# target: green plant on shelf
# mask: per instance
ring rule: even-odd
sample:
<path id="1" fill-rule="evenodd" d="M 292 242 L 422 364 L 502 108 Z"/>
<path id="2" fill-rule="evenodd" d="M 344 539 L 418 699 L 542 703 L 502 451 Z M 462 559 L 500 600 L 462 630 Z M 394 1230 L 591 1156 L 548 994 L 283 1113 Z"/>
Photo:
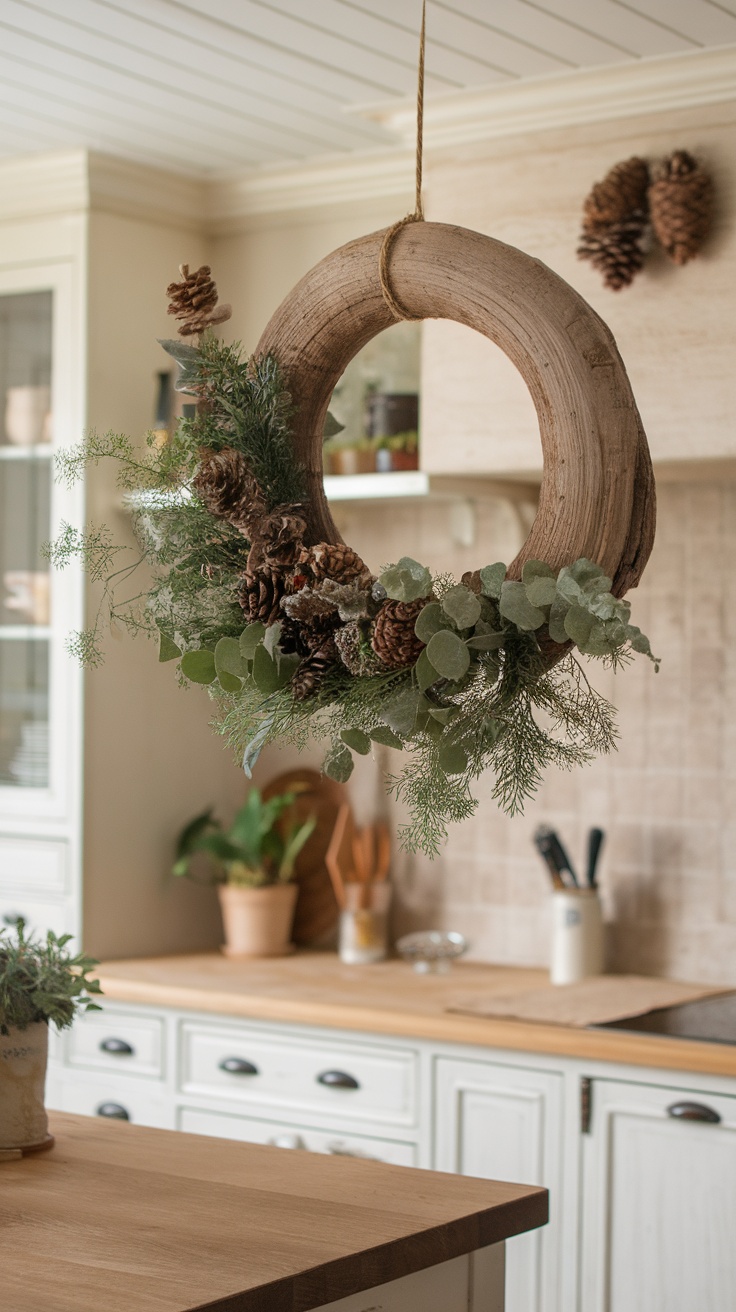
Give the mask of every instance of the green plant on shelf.
<path id="1" fill-rule="evenodd" d="M 380 437 L 373 439 L 376 449 L 415 455 L 418 451 L 418 434 L 416 430 L 410 430 L 393 435 Z"/>
<path id="2" fill-rule="evenodd" d="M 192 860 L 196 854 L 202 853 L 209 857 L 215 869 L 215 882 L 240 887 L 257 888 L 289 882 L 294 876 L 296 859 L 314 830 L 316 819 L 311 816 L 301 824 L 289 819 L 288 812 L 296 800 L 297 789 L 265 800 L 255 786 L 250 791 L 246 801 L 236 814 L 229 828 L 225 829 L 209 810 L 197 817 L 184 828 L 178 838 L 173 875 L 192 877 Z"/>

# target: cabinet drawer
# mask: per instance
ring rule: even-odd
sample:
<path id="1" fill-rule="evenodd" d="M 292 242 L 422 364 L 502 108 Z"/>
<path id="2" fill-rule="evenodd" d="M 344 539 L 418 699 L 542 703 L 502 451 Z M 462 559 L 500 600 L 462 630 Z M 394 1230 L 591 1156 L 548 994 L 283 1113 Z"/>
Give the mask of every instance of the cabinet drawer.
<path id="1" fill-rule="evenodd" d="M 125 1075 L 131 1074 L 150 1077 L 161 1077 L 163 1073 L 164 1030 L 163 1021 L 157 1018 L 106 1010 L 101 1012 L 89 1012 L 75 1022 L 68 1039 L 67 1058 L 70 1065 L 98 1069 Z"/>
<path id="2" fill-rule="evenodd" d="M 56 1110 L 88 1116 L 103 1116 L 158 1128 L 174 1129 L 176 1120 L 173 1101 L 160 1093 L 157 1089 L 134 1081 L 116 1080 L 113 1076 L 103 1079 L 75 1078 L 61 1076 L 50 1084 L 48 1105 Z"/>
<path id="3" fill-rule="evenodd" d="M 0 891 L 14 890 L 26 893 L 47 893 L 63 895 L 67 886 L 68 849 L 66 843 L 20 838 L 1 838 L 0 843 Z"/>
<path id="4" fill-rule="evenodd" d="M 270 1108 L 286 1107 L 399 1124 L 413 1124 L 415 1117 L 415 1054 L 365 1045 L 360 1046 L 291 1037 L 272 1038 L 257 1031 L 184 1025 L 181 1071 L 183 1091 L 250 1104 L 263 1103 Z"/>
<path id="5" fill-rule="evenodd" d="M 51 930 L 58 936 L 68 932 L 68 926 L 71 913 L 63 901 L 29 898 L 23 893 L 16 894 L 0 888 L 0 925 L 5 926 L 13 925 L 19 917 L 25 920 L 26 933 L 33 933 L 42 938 Z"/>
<path id="6" fill-rule="evenodd" d="M 364 1136 L 302 1127 L 280 1122 L 262 1121 L 254 1118 L 234 1116 L 191 1108 L 182 1108 L 179 1113 L 178 1128 L 186 1132 L 272 1146 L 377 1160 L 394 1165 L 413 1166 L 416 1160 L 416 1147 L 412 1144 Z"/>

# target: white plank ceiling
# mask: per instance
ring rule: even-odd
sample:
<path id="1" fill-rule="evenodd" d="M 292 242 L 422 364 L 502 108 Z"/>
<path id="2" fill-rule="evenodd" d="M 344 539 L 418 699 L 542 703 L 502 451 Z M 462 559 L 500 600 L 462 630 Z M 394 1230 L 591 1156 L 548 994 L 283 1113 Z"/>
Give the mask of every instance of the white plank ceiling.
<path id="1" fill-rule="evenodd" d="M 350 107 L 414 94 L 421 0 L 0 0 L 0 157 L 83 146 L 194 176 L 222 174 L 344 152 L 369 150 L 392 140 L 385 129 L 350 112 Z M 456 91 L 736 43 L 736 0 L 429 0 L 427 16 L 427 95 L 434 97 Z"/>

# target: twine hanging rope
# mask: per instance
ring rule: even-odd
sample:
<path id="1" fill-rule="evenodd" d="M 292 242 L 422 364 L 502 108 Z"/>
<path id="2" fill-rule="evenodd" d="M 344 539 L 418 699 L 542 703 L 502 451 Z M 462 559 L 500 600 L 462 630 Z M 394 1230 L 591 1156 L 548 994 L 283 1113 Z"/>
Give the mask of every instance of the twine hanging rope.
<path id="1" fill-rule="evenodd" d="M 415 210 L 396 222 L 386 232 L 379 255 L 379 272 L 381 288 L 384 299 L 394 317 L 398 320 L 419 321 L 423 316 L 410 313 L 401 303 L 396 296 L 391 285 L 389 268 L 391 251 L 396 235 L 408 224 L 424 221 L 422 193 L 423 147 L 423 120 L 424 98 L 426 12 L 426 0 L 423 0 L 419 52 L 417 98 L 417 121 L 415 187 Z"/>

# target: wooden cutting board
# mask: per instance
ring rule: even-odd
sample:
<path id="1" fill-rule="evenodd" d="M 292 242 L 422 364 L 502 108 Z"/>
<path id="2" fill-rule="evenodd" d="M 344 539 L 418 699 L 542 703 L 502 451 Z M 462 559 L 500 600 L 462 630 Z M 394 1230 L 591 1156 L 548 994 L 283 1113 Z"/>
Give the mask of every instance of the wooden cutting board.
<path id="1" fill-rule="evenodd" d="M 317 817 L 316 827 L 296 860 L 296 881 L 299 886 L 292 939 L 299 946 L 325 946 L 336 930 L 339 912 L 324 859 L 332 834 L 340 805 L 348 800 L 345 787 L 310 769 L 295 769 L 281 774 L 269 782 L 262 791 L 265 799 L 288 791 L 296 786 L 305 787 L 298 795 L 290 815 L 300 822 L 312 815 Z"/>

